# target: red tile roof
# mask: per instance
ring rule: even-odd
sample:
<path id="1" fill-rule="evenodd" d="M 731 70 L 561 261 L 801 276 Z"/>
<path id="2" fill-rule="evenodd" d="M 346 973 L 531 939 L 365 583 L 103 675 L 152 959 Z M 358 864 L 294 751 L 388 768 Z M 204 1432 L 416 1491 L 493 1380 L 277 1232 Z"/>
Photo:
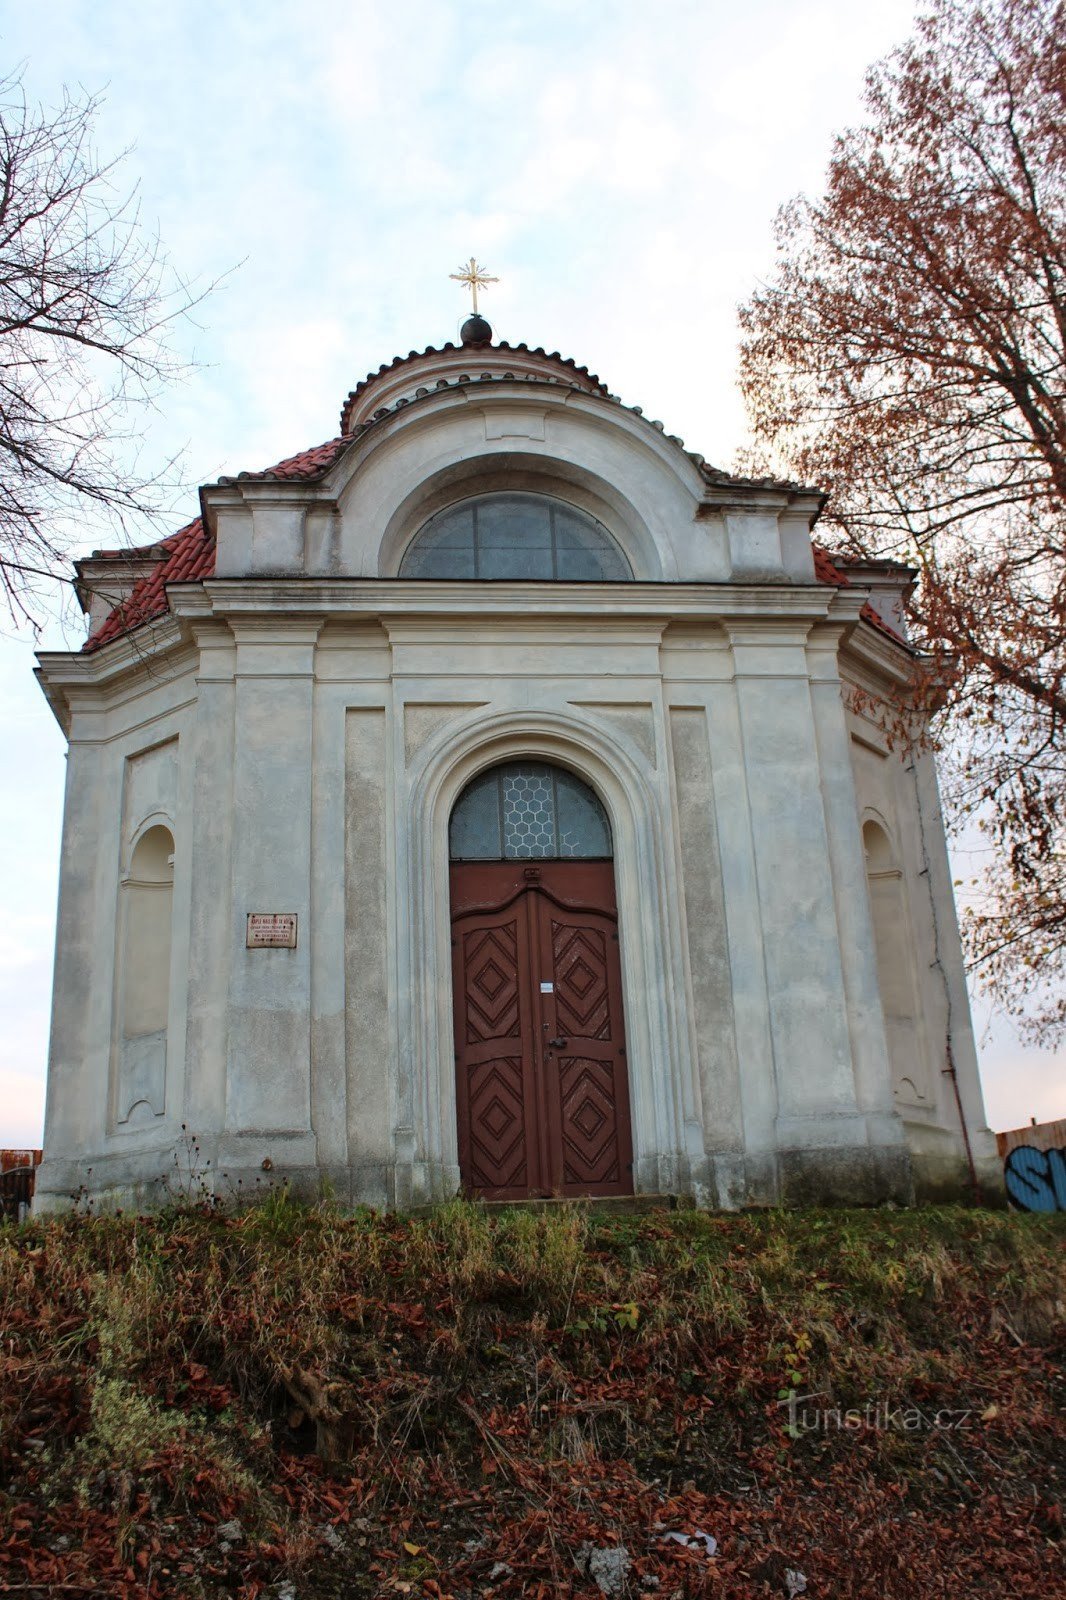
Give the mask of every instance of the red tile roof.
<path id="1" fill-rule="evenodd" d="M 815 543 L 813 547 L 815 572 L 818 581 L 842 587 L 850 586 L 852 581 L 838 564 L 845 559 L 839 556 L 834 559 L 823 547 Z M 908 645 L 908 641 L 901 635 L 866 601 L 863 605 L 860 615 L 866 621 L 895 642 Z"/>
<path id="2" fill-rule="evenodd" d="M 851 580 L 840 570 L 824 547 L 815 542 L 812 547 L 813 551 L 815 575 L 819 582 L 840 587 L 849 586 Z"/>
<path id="3" fill-rule="evenodd" d="M 913 648 L 904 637 L 897 632 L 873 607 L 868 600 L 863 606 L 860 615 L 865 620 L 896 643 L 904 644 L 909 648 Z"/>
<path id="4" fill-rule="evenodd" d="M 160 561 L 149 576 L 138 581 L 124 603 L 118 606 L 90 634 L 82 650 L 92 651 L 169 612 L 166 585 L 199 580 L 214 575 L 216 543 L 199 518 L 157 545 L 135 550 L 95 551 L 94 558 L 120 561 L 160 553 Z M 248 481 L 308 481 L 325 473 L 354 439 L 375 425 L 376 417 L 320 445 L 304 450 L 264 470 L 220 478 L 220 484 Z M 688 452 L 706 482 L 793 491 L 804 486 L 768 478 L 758 479 L 738 478 L 715 468 L 698 455 Z M 377 378 L 405 363 L 442 352 L 433 347 L 396 358 L 365 379 L 350 394 L 342 412 L 342 429 L 346 429 L 352 405 Z M 815 574 L 819 582 L 843 587 L 851 581 L 822 547 L 814 545 Z M 621 405 L 593 373 L 555 352 L 546 357 L 567 368 L 607 398 Z M 864 619 L 898 642 L 905 642 L 867 603 L 861 612 Z M 498 344 L 492 348 L 545 357 L 545 351 L 521 344 L 513 346 Z M 441 349 L 446 352 L 463 348 L 446 343 Z M 670 434 L 671 439 L 684 449 L 682 441 Z M 660 422 L 650 424 L 664 432 Z"/>
<path id="5" fill-rule="evenodd" d="M 165 590 L 168 584 L 193 581 L 213 575 L 215 564 L 215 540 L 204 529 L 201 519 L 197 519 L 155 547 L 165 553 L 151 574 L 136 583 L 126 601 L 113 609 L 98 628 L 91 632 L 83 647 L 83 651 L 92 651 L 167 613 L 169 608 Z M 110 556 L 120 560 L 145 552 L 100 551 L 95 553 L 102 558 Z"/>
<path id="6" fill-rule="evenodd" d="M 332 465 L 343 449 L 352 442 L 353 435 L 341 435 L 324 444 L 307 449 L 278 463 L 273 467 L 256 472 L 241 472 L 234 477 L 223 477 L 219 481 L 223 483 L 252 480 L 274 481 L 291 480 L 305 480 L 318 476 Z"/>
<path id="7" fill-rule="evenodd" d="M 95 551 L 97 558 L 127 559 L 155 548 L 164 553 L 151 575 L 135 584 L 128 599 L 109 614 L 102 624 L 89 635 L 82 650 L 91 652 L 149 622 L 166 615 L 169 609 L 166 591 L 167 585 L 201 580 L 213 576 L 215 568 L 215 542 L 199 518 L 156 546 L 140 551 Z M 815 574 L 819 582 L 840 587 L 850 586 L 851 580 L 839 568 L 824 548 L 817 544 L 813 546 Z M 906 643 L 866 601 L 861 612 L 862 618 L 897 643 Z M 273 469 L 271 475 L 297 476 L 302 474 L 281 472 L 281 468 L 293 462 L 305 463 L 330 447 L 322 446 L 295 457 Z"/>

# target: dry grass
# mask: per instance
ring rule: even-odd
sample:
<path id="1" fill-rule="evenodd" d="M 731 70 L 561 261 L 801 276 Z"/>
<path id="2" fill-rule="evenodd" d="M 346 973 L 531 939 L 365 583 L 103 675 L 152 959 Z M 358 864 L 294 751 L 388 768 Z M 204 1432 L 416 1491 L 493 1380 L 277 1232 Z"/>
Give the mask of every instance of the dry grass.
<path id="1" fill-rule="evenodd" d="M 956 1583 L 980 1540 L 1002 1580 L 1042 1583 L 1063 1428 L 1056 1406 L 1063 1321 L 1062 1220 L 968 1211 L 771 1213 L 725 1216 L 686 1212 L 607 1220 L 581 1207 L 494 1215 L 459 1202 L 410 1220 L 297 1205 L 279 1190 L 263 1205 L 229 1215 L 183 1203 L 154 1218 L 72 1216 L 0 1231 L 0 1581 L 52 1567 L 49 1582 L 91 1582 L 99 1594 L 249 1594 L 291 1572 L 302 1597 L 390 1592 L 389 1583 L 412 1582 L 412 1593 L 482 1594 L 481 1535 L 515 1576 L 496 1579 L 495 1594 L 560 1593 L 586 1593 L 569 1554 L 580 1533 L 645 1551 L 644 1576 L 665 1579 L 654 1519 L 713 1518 L 718 1531 L 743 1527 L 714 1567 L 715 1594 L 750 1594 L 755 1554 L 778 1548 L 786 1506 L 807 1564 L 821 1565 L 836 1594 L 870 1593 L 830 1549 L 834 1519 L 907 1515 L 904 1544 L 946 1521 L 966 1549 L 935 1558 L 928 1582 Z M 962 1435 L 790 1437 L 782 1399 L 790 1391 L 820 1391 L 844 1409 L 883 1396 L 925 1407 L 968 1405 L 982 1424 Z M 887 1546 L 875 1555 L 883 1595 L 949 1592 L 912 1586 Z M 246 1529 L 240 1554 L 220 1558 L 212 1527 L 236 1514 Z M 81 1565 L 54 1547 L 69 1518 L 80 1519 Z M 679 1594 L 703 1592 L 677 1549 Z M 342 1560 L 321 1530 L 335 1522 L 348 1550 Z"/>

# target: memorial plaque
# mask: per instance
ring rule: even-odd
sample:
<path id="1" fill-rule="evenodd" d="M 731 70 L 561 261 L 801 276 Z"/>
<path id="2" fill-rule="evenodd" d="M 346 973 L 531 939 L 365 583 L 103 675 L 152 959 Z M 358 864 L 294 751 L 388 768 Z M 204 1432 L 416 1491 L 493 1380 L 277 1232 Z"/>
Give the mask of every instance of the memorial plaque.
<path id="1" fill-rule="evenodd" d="M 249 913 L 247 919 L 246 948 L 295 948 L 297 943 L 297 913 Z"/>

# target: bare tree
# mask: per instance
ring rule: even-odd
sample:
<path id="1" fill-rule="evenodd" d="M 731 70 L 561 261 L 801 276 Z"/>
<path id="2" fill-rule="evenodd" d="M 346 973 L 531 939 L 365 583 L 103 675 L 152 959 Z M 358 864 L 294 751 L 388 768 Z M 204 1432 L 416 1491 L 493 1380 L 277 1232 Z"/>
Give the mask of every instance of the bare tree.
<path id="1" fill-rule="evenodd" d="M 950 793 L 956 819 L 978 819 L 992 845 L 982 898 L 967 925 L 970 955 L 980 977 L 1036 1037 L 1050 1043 L 1066 1034 L 1066 174 L 1066 10 L 1060 0 L 933 0 L 913 39 L 869 72 L 866 88 L 867 121 L 836 139 L 823 196 L 793 200 L 778 217 L 779 264 L 771 281 L 742 308 L 742 381 L 758 448 L 772 463 L 831 489 L 830 520 L 842 549 L 903 559 L 920 569 L 913 607 L 919 638 L 930 650 L 950 654 L 950 667 L 929 676 L 948 697 L 943 716 L 953 736 Z"/>
<path id="2" fill-rule="evenodd" d="M 54 111 L 27 103 L 21 73 L 0 81 L 0 583 L 13 616 L 35 623 L 57 578 L 66 579 L 70 550 L 101 517 L 118 527 L 120 540 L 152 523 L 173 487 L 173 461 L 144 468 L 138 425 L 163 385 L 187 371 L 169 345 L 173 324 L 203 298 L 173 273 L 156 239 L 142 225 L 135 193 L 115 187 L 122 157 L 101 162 L 92 141 L 99 96 L 65 93 Z"/>

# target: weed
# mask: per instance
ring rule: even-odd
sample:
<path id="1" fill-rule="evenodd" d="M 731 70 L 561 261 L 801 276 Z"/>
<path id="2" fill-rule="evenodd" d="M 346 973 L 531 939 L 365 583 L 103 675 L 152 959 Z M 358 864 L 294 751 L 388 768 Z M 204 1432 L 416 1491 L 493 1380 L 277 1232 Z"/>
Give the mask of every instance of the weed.
<path id="1" fill-rule="evenodd" d="M 709 1529 L 720 1539 L 715 1592 L 751 1593 L 751 1571 L 782 1539 L 822 1593 L 858 1594 L 848 1566 L 858 1536 L 885 1595 L 959 1591 L 958 1572 L 988 1571 L 988 1591 L 1053 1592 L 1048 1563 L 1060 1527 L 1050 1498 L 1064 1441 L 1052 1363 L 1063 1315 L 1062 1220 L 960 1212 L 598 1216 L 581 1206 L 497 1213 L 460 1201 L 415 1219 L 299 1202 L 283 1185 L 244 1207 L 176 1203 L 154 1218 L 71 1215 L 0 1231 L 0 1542 L 13 1584 L 119 1594 L 144 1573 L 146 1594 L 270 1593 L 283 1576 L 309 1598 L 407 1585 L 456 1593 L 499 1592 L 568 1593 L 572 1549 L 625 1542 L 658 1593 L 702 1593 L 690 1551 L 667 1551 L 654 1528 Z M 825 1391 L 827 1407 L 916 1398 L 922 1410 L 971 1406 L 977 1421 L 970 1433 L 787 1435 L 789 1395 Z M 324 1522 L 342 1528 L 358 1565 L 317 1583 Z M 259 1537 L 224 1555 L 212 1529 L 235 1517 Z M 905 1587 L 918 1570 L 929 1575 L 926 1590 Z"/>
<path id="2" fill-rule="evenodd" d="M 281 1184 L 271 1187 L 249 1214 L 249 1221 L 254 1229 L 269 1235 L 280 1242 L 291 1242 L 296 1234 L 305 1226 L 309 1210 L 307 1206 L 292 1195 L 287 1180 Z"/>
<path id="3" fill-rule="evenodd" d="M 589 1275 L 587 1211 L 576 1206 L 565 1210 L 540 1213 L 519 1210 L 505 1211 L 497 1224 L 495 1247 L 505 1268 L 519 1281 L 527 1298 L 548 1313 L 565 1313 L 573 1298 L 581 1273 Z"/>
<path id="4" fill-rule="evenodd" d="M 429 1273 L 444 1272 L 456 1300 L 461 1301 L 482 1299 L 495 1284 L 496 1269 L 493 1227 L 484 1208 L 461 1200 L 455 1200 L 437 1209 L 428 1220 L 418 1219 L 410 1225 L 409 1242 L 412 1265 Z"/>
<path id="5" fill-rule="evenodd" d="M 162 1178 L 162 1187 L 171 1205 L 179 1208 L 196 1207 L 211 1208 L 219 1203 L 213 1187 L 210 1160 L 203 1156 L 198 1136 L 181 1123 L 181 1136 L 172 1157 L 171 1170 Z"/>

